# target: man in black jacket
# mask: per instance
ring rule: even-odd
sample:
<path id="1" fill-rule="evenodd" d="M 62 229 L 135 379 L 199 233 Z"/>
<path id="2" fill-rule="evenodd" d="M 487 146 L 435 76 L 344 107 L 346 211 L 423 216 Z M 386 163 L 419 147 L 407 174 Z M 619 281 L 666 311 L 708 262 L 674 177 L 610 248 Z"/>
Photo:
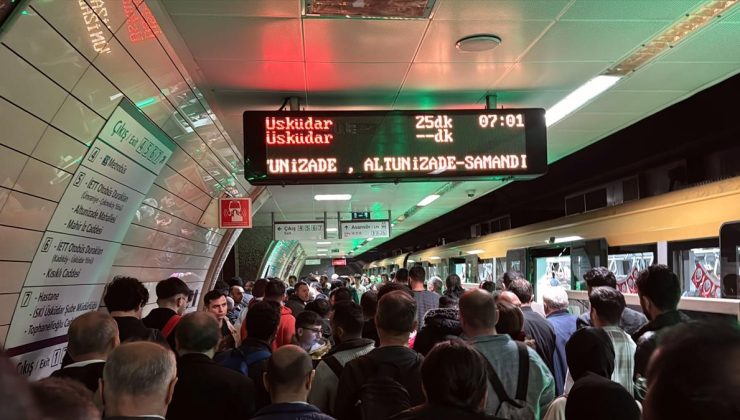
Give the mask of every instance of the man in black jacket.
<path id="1" fill-rule="evenodd" d="M 615 275 L 605 267 L 594 267 L 582 276 L 587 286 L 589 296 L 592 288 L 605 286 L 617 289 L 617 281 Z M 631 308 L 625 307 L 620 318 L 619 325 L 627 334 L 631 335 L 636 333 L 648 321 L 645 315 Z M 581 328 L 591 326 L 590 312 L 588 311 L 578 318 L 576 322 L 576 327 Z"/>
<path id="2" fill-rule="evenodd" d="M 553 358 L 556 344 L 555 332 L 553 326 L 548 322 L 546 318 L 533 310 L 531 306 L 534 296 L 532 285 L 526 280 L 522 278 L 511 281 L 508 290 L 512 292 L 518 297 L 521 302 L 521 308 L 524 318 L 524 324 L 523 328 L 526 336 L 529 338 L 534 339 L 537 352 L 545 363 L 552 374 L 555 375 L 554 362 Z"/>
<path id="3" fill-rule="evenodd" d="M 142 321 L 146 327 L 159 330 L 166 339 L 171 348 L 176 348 L 175 343 L 175 329 L 180 318 L 192 298 L 193 293 L 183 281 L 175 276 L 158 282 L 156 288 L 157 302 L 158 308 L 153 309 Z"/>
<path id="4" fill-rule="evenodd" d="M 173 398 L 169 406 L 166 416 L 168 420 L 187 419 L 225 418 L 247 419 L 255 412 L 255 389 L 253 381 L 248 377 L 215 363 L 212 359 L 220 337 L 219 325 L 214 316 L 206 312 L 194 312 L 184 316 L 180 321 L 177 330 L 177 348 L 180 356 L 177 365 L 178 381 L 175 387 Z"/>
<path id="5" fill-rule="evenodd" d="M 127 341 L 156 341 L 169 347 L 165 339 L 158 330 L 147 327 L 141 320 L 143 307 L 148 302 L 149 292 L 138 279 L 131 277 L 118 276 L 107 286 L 103 300 L 107 309 L 118 325 L 119 336 L 121 344 Z"/>
<path id="6" fill-rule="evenodd" d="M 68 343 L 67 352 L 73 362 L 63 368 L 52 373 L 52 377 L 70 378 L 79 381 L 92 392 L 97 391 L 100 378 L 102 378 L 103 370 L 108 354 L 119 344 L 118 328 L 116 323 L 111 316 L 103 312 L 93 311 L 81 315 L 73 320 L 68 331 Z"/>
<path id="7" fill-rule="evenodd" d="M 378 310 L 375 318 L 380 340 L 380 347 L 347 363 L 339 379 L 334 414 L 340 420 L 361 418 L 361 412 L 365 410 L 359 402 L 363 385 L 367 385 L 372 378 L 371 370 L 377 373 L 380 369 L 397 372 L 392 379 L 404 387 L 408 395 L 408 403 L 412 406 L 422 404 L 425 400 L 422 390 L 420 369 L 423 357 L 413 350 L 407 347 L 410 334 L 417 328 L 416 309 L 416 302 L 407 291 L 397 290 L 381 295 L 378 305 Z M 397 399 L 377 401 L 377 407 L 388 409 L 402 399 L 400 393 Z M 378 419 L 401 412 L 406 407 L 394 412 L 377 414 Z"/>
<path id="8" fill-rule="evenodd" d="M 637 331 L 632 337 L 637 345 L 635 356 L 635 377 L 638 381 L 641 377 L 646 377 L 648 361 L 656 347 L 658 340 L 667 328 L 689 320 L 687 316 L 677 310 L 681 292 L 680 280 L 666 265 L 652 265 L 640 273 L 636 281 L 641 306 L 650 321 Z"/>

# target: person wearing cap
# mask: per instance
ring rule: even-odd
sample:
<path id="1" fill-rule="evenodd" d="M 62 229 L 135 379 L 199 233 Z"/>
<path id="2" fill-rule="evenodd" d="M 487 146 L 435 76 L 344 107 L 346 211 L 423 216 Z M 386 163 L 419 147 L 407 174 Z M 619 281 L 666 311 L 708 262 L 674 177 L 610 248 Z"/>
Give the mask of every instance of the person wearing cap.
<path id="1" fill-rule="evenodd" d="M 175 350 L 175 329 L 180 319 L 192 297 L 193 293 L 181 278 L 171 277 L 159 282 L 156 287 L 157 302 L 158 308 L 153 309 L 142 321 L 146 327 L 160 330 L 169 343 L 171 348 Z"/>

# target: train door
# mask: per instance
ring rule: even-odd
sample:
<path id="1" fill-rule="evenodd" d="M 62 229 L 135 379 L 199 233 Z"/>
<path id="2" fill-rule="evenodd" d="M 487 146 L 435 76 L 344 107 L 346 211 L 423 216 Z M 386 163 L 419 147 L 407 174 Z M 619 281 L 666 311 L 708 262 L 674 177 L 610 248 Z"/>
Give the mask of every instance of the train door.
<path id="1" fill-rule="evenodd" d="M 720 278 L 720 258 L 719 237 L 688 241 L 674 242 L 668 242 L 669 260 L 671 264 L 671 269 L 678 275 L 682 290 L 682 296 L 713 298 L 721 298 Z"/>
<path id="2" fill-rule="evenodd" d="M 722 280 L 721 297 L 726 298 L 736 298 L 740 297 L 738 291 L 740 284 L 740 220 L 739 222 L 727 223 L 722 225 L 720 232 L 721 272 Z"/>
<path id="3" fill-rule="evenodd" d="M 462 282 L 468 282 L 467 277 L 468 279 L 468 265 L 465 258 L 449 258 L 449 274 L 457 274 L 460 278 Z"/>

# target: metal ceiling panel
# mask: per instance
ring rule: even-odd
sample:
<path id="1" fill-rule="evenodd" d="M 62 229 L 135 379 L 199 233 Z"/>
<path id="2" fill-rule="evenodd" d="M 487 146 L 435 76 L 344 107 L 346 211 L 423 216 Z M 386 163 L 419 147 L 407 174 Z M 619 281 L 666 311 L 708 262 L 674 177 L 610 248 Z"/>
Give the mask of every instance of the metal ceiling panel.
<path id="1" fill-rule="evenodd" d="M 479 89 L 483 86 L 492 87 L 497 79 L 501 78 L 513 65 L 509 63 L 414 63 L 404 84 L 403 93 L 429 91 L 432 86 L 435 91 L 447 92 L 452 91 L 467 91 Z"/>
<path id="2" fill-rule="evenodd" d="M 678 63 L 695 62 L 727 62 L 740 63 L 740 39 L 737 39 L 737 34 L 740 29 L 740 22 L 721 22 L 710 30 L 705 30 L 686 40 L 659 57 L 657 61 L 664 62 L 674 62 Z M 723 48 L 707 48 L 708 45 L 723 45 Z M 736 39 L 737 42 L 725 42 L 731 39 Z"/>
<path id="3" fill-rule="evenodd" d="M 737 63 L 671 63 L 653 62 L 633 74 L 628 78 L 618 83 L 616 88 L 622 90 L 680 90 L 692 93 L 695 89 L 705 88 L 737 73 L 740 69 Z"/>
<path id="4" fill-rule="evenodd" d="M 496 79 L 496 83 L 489 86 L 502 91 L 529 89 L 566 90 L 570 92 L 591 78 L 609 68 L 610 62 L 606 61 L 573 61 L 571 62 L 537 62 L 517 63 L 502 77 Z"/>
<path id="5" fill-rule="evenodd" d="M 684 91 L 637 91 L 613 90 L 596 98 L 582 109 L 587 112 L 610 113 L 618 113 L 628 111 L 634 113 L 645 114 L 657 109 L 661 109 L 676 100 L 677 95 L 681 96 L 684 95 Z"/>
<path id="6" fill-rule="evenodd" d="M 305 91 L 304 63 L 300 62 L 262 61 L 220 60 L 199 60 L 199 64 L 204 76 L 209 80 L 213 89 L 236 89 L 283 92 L 288 91 Z M 282 97 L 281 93 L 275 96 Z"/>
<path id="7" fill-rule="evenodd" d="M 336 92 L 338 93 L 350 91 L 357 92 L 370 91 L 374 93 L 390 94 L 395 95 L 400 87 L 408 67 L 408 63 L 310 63 L 306 63 L 307 85 L 309 92 L 316 93 Z M 309 95 L 309 100 L 314 96 Z"/>
<path id="8" fill-rule="evenodd" d="M 356 20 L 334 19 L 305 19 L 303 24 L 305 41 L 306 62 L 381 62 L 408 63 L 412 61 L 425 29 L 428 24 L 426 20 Z"/>
<path id="9" fill-rule="evenodd" d="M 171 15 L 224 16 L 259 17 L 292 17 L 296 18 L 300 16 L 301 7 L 300 0 L 249 0 L 245 1 L 225 0 L 194 1 L 190 0 L 163 0 L 163 1 Z"/>
<path id="10" fill-rule="evenodd" d="M 547 109 L 568 95 L 571 91 L 563 90 L 519 90 L 497 89 L 492 89 L 489 93 L 497 95 L 498 103 L 504 104 L 508 107 L 517 108 L 543 108 Z"/>
<path id="11" fill-rule="evenodd" d="M 608 20 L 640 21 L 655 20 L 674 21 L 704 2 L 700 0 L 623 0 L 619 1 L 609 0 L 578 0 L 562 15 L 561 20 L 587 20 L 591 21 Z"/>
<path id="12" fill-rule="evenodd" d="M 430 89 L 428 88 L 413 90 L 415 89 L 403 90 L 397 97 L 393 107 L 395 109 L 459 109 L 482 108 L 484 105 L 483 100 L 486 93 L 476 89 L 465 91 L 460 90 L 448 92 L 442 92 Z"/>
<path id="13" fill-rule="evenodd" d="M 430 28 L 425 37 L 415 61 L 420 62 L 438 63 L 443 62 L 515 62 L 544 31 L 552 23 L 548 21 L 486 21 L 482 20 L 464 21 L 435 21 L 431 23 Z M 461 51 L 456 48 L 456 41 L 465 36 L 481 33 L 498 35 L 502 40 L 501 44 L 493 50 L 474 53 Z"/>
<path id="14" fill-rule="evenodd" d="M 196 61 L 205 60 L 241 60 L 245 61 L 260 60 L 289 61 L 303 61 L 303 54 L 301 24 L 300 19 L 270 18 L 249 18 L 229 16 L 204 16 L 176 15 L 172 19 L 178 28 L 188 28 L 184 31 L 180 30 L 183 37 Z"/>
<path id="15" fill-rule="evenodd" d="M 487 0 L 438 0 L 439 5 L 434 14 L 434 20 L 461 20 L 465 21 L 484 20 L 554 20 L 572 0 L 499 0 L 495 1 Z"/>

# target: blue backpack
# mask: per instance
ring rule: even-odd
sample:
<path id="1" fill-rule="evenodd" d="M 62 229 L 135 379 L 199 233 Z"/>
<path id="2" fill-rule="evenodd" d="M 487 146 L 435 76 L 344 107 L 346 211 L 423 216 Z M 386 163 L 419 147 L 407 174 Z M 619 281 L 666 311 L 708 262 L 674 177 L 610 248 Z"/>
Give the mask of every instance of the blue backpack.
<path id="1" fill-rule="evenodd" d="M 241 373 L 247 377 L 249 373 L 249 366 L 253 364 L 267 359 L 272 356 L 270 350 L 260 350 L 247 355 L 239 348 L 235 348 L 228 352 L 224 357 L 217 361 L 219 365 L 223 366 Z"/>

